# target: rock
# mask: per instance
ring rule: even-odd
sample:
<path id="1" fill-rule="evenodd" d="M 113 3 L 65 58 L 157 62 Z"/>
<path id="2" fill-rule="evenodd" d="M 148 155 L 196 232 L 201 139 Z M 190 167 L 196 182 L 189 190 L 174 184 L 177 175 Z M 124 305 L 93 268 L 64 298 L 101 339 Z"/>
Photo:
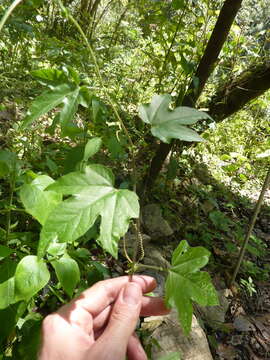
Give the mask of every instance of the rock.
<path id="1" fill-rule="evenodd" d="M 260 223 L 262 231 L 266 233 L 270 233 L 270 222 L 268 217 L 263 217 L 260 219 Z"/>
<path id="2" fill-rule="evenodd" d="M 132 257 L 133 255 L 133 253 L 134 245 L 137 240 L 137 235 L 129 232 L 125 235 L 126 250 L 129 256 Z M 146 235 L 147 234 L 142 234 L 144 249 L 148 245 L 151 239 L 150 236 Z M 119 244 L 119 250 L 121 254 L 121 255 L 125 256 L 124 251 L 124 243 L 122 240 Z"/>
<path id="3" fill-rule="evenodd" d="M 222 344 L 218 344 L 216 351 L 217 355 L 223 360 L 231 360 L 235 359 L 237 355 L 237 351 L 236 350 L 232 345 Z"/>
<path id="4" fill-rule="evenodd" d="M 148 245 L 150 246 L 145 247 L 145 256 L 142 262 L 147 265 L 152 265 L 158 267 L 164 268 L 168 268 L 170 264 L 169 263 L 163 256 L 159 250 L 158 250 L 153 246 Z M 148 269 L 141 272 L 143 274 L 151 276 L 155 278 L 157 282 L 157 286 L 155 290 L 154 289 L 154 294 L 158 296 L 163 296 L 164 294 L 165 282 L 165 277 L 164 273 L 153 269 Z"/>
<path id="5" fill-rule="evenodd" d="M 243 335 L 232 335 L 231 340 L 230 338 L 230 342 L 233 346 L 237 346 L 242 344 L 243 342 Z"/>
<path id="6" fill-rule="evenodd" d="M 255 236 L 267 242 L 270 241 L 270 234 L 268 233 L 266 233 L 259 229 L 254 229 Z"/>
<path id="7" fill-rule="evenodd" d="M 142 210 L 142 221 L 145 229 L 152 239 L 153 240 L 163 237 L 165 237 L 169 236 L 173 234 L 173 230 L 172 229 L 168 223 L 162 216 L 162 212 L 161 207 L 157 204 L 147 204 Z"/>
<path id="8" fill-rule="evenodd" d="M 233 324 L 236 330 L 243 332 L 254 331 L 256 330 L 254 325 L 245 317 L 241 315 L 238 315 L 234 320 Z"/>
<path id="9" fill-rule="evenodd" d="M 211 326 L 214 327 L 219 324 L 225 322 L 225 316 L 230 304 L 228 300 L 225 295 L 227 291 L 227 289 L 223 289 L 225 290 L 220 290 L 219 289 L 218 294 L 220 305 L 216 306 L 208 306 L 204 307 L 197 305 L 196 304 L 196 308 L 204 321 Z"/>
<path id="10" fill-rule="evenodd" d="M 154 246 L 148 245 L 149 246 L 145 246 L 145 256 L 143 260 L 143 263 L 149 265 L 153 265 L 158 267 L 167 268 L 170 266 L 170 263 L 166 260 L 161 252 Z"/>
<path id="11" fill-rule="evenodd" d="M 159 346 L 153 344 L 152 351 L 152 359 L 156 360 L 165 355 L 172 352 L 179 352 L 182 360 L 213 360 L 206 337 L 195 316 L 193 316 L 192 323 L 192 328 L 189 335 L 185 336 L 179 324 L 177 312 L 174 308 L 169 315 L 156 318 L 157 317 L 146 318 L 143 327 L 146 323 L 149 330 L 151 321 L 155 321 L 154 327 L 156 327 L 151 335 L 157 342 Z"/>

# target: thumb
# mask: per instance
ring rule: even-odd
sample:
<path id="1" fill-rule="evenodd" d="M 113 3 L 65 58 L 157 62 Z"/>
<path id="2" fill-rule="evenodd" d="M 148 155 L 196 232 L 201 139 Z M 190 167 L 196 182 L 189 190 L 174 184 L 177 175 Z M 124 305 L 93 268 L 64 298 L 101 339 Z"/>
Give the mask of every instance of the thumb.
<path id="1" fill-rule="evenodd" d="M 95 351 L 98 356 L 97 358 L 101 360 L 105 359 L 112 360 L 124 360 L 126 355 L 128 342 L 135 329 L 140 313 L 142 301 L 142 289 L 137 283 L 129 282 L 122 289 L 115 303 L 106 329 L 91 349 L 91 356 Z"/>

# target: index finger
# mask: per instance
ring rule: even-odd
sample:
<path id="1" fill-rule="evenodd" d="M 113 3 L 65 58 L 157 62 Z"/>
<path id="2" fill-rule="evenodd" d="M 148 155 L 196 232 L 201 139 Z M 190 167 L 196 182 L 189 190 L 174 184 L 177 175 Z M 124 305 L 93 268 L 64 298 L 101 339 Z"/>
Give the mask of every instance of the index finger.
<path id="1" fill-rule="evenodd" d="M 128 276 L 119 277 L 98 282 L 90 288 L 84 291 L 78 298 L 74 300 L 71 304 L 81 307 L 91 314 L 94 318 L 96 316 L 112 303 L 116 300 L 120 291 L 125 284 L 129 282 Z M 132 277 L 132 281 L 140 285 L 143 293 L 151 292 L 155 288 L 157 284 L 155 279 L 149 276 L 143 275 L 135 275 Z"/>

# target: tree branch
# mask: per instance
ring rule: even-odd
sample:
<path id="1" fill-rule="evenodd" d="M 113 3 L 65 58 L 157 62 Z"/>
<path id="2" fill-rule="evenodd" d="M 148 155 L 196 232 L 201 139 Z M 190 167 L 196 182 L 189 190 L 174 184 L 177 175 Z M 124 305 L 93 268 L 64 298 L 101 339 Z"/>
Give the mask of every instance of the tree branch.
<path id="1" fill-rule="evenodd" d="M 270 88 L 270 63 L 269 61 L 262 64 L 254 66 L 245 71 L 233 80 L 227 83 L 219 90 L 217 92 L 210 101 L 207 106 L 209 109 L 209 114 L 213 117 L 215 121 L 219 122 L 243 108 L 247 103 L 261 95 Z"/>

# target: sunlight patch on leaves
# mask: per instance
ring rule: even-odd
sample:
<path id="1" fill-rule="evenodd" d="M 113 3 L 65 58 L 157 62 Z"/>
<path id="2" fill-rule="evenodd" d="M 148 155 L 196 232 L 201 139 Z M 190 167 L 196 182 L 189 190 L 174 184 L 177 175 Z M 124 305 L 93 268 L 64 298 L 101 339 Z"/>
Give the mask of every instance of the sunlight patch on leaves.
<path id="1" fill-rule="evenodd" d="M 62 195 L 53 191 L 44 191 L 45 188 L 54 181 L 54 180 L 46 176 L 39 176 L 30 184 L 24 184 L 20 191 L 20 198 L 27 212 L 35 218 L 43 225 L 45 222 L 48 216 L 52 211 L 62 200 Z"/>
<path id="2" fill-rule="evenodd" d="M 15 295 L 16 301 L 23 300 L 28 300 L 40 290 L 47 284 L 50 278 L 50 274 L 44 260 L 40 259 L 33 255 L 29 255 L 24 257 L 17 266 L 14 277 L 15 281 Z"/>
<path id="3" fill-rule="evenodd" d="M 194 125 L 198 120 L 207 119 L 212 119 L 209 115 L 205 113 L 189 107 L 178 107 L 173 110 L 168 109 L 171 102 L 171 97 L 168 93 L 164 95 L 154 95 L 150 104 L 144 104 L 139 106 L 139 116 L 144 122 L 151 125 L 151 133 L 165 143 L 170 143 L 171 139 L 177 139 L 190 142 L 195 141 L 205 141 L 195 131 L 187 127 L 186 125 Z"/>

